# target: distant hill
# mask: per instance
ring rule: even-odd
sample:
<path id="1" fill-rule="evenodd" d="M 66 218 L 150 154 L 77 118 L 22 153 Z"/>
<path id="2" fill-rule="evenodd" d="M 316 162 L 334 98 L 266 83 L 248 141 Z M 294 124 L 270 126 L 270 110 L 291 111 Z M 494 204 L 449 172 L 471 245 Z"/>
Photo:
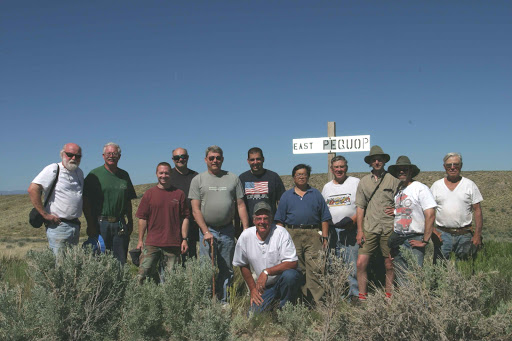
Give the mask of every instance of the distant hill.
<path id="1" fill-rule="evenodd" d="M 25 194 L 28 192 L 25 190 L 14 190 L 10 191 L 0 191 L 0 195 L 14 195 L 21 194 Z"/>

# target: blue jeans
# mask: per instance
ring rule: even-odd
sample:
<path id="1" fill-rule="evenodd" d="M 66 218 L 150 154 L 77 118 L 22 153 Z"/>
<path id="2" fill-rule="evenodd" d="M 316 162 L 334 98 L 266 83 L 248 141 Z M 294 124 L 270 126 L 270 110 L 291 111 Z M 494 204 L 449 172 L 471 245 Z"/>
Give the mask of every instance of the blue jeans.
<path id="1" fill-rule="evenodd" d="M 356 264 L 358 255 L 359 246 L 356 240 L 357 230 L 354 228 L 349 230 L 336 228 L 330 226 L 329 230 L 330 234 L 329 247 L 335 251 L 335 256 L 339 258 L 342 257 L 343 263 L 349 265 L 351 269 L 348 280 L 349 280 L 349 290 L 348 297 L 358 297 L 359 294 L 357 278 L 357 268 Z"/>
<path id="2" fill-rule="evenodd" d="M 232 265 L 235 247 L 234 232 L 234 226 L 230 224 L 220 228 L 215 229 L 209 227 L 209 231 L 213 234 L 214 240 L 214 250 L 215 262 L 219 270 L 215 283 L 216 293 L 219 300 L 223 303 L 228 303 L 228 289 L 231 285 L 233 278 L 233 265 Z M 210 244 L 205 245 L 203 243 L 204 236 L 201 230 L 200 233 L 200 257 L 211 257 Z"/>
<path id="3" fill-rule="evenodd" d="M 272 310 L 274 307 L 273 300 L 279 300 L 279 308 L 281 308 L 288 302 L 295 303 L 298 297 L 303 281 L 302 274 L 295 269 L 288 269 L 282 273 L 274 284 L 266 288 L 262 296 L 264 302 L 259 306 L 253 303 L 251 306 L 250 311 L 254 313 L 259 313 L 265 311 Z"/>
<path id="4" fill-rule="evenodd" d="M 416 260 L 419 267 L 422 267 L 423 265 L 425 253 L 425 247 L 417 248 L 419 247 L 412 247 L 409 241 L 412 240 L 422 241 L 425 235 L 416 235 L 406 239 L 400 248 L 399 252 L 394 258 L 393 263 L 395 271 L 397 281 L 399 285 L 404 285 L 406 282 L 405 277 L 405 273 L 408 268 L 407 260 L 403 257 L 403 253 L 405 249 L 412 251 L 413 256 Z"/>
<path id="5" fill-rule="evenodd" d="M 53 224 L 47 226 L 46 232 L 49 246 L 57 257 L 60 249 L 65 243 L 73 245 L 77 245 L 79 240 L 80 230 L 80 224 L 75 224 L 67 222 L 62 222 L 58 225 Z"/>
<path id="6" fill-rule="evenodd" d="M 100 233 L 104 241 L 106 250 L 112 251 L 114 257 L 123 265 L 126 263 L 127 256 L 130 236 L 129 236 L 126 225 L 122 221 L 111 223 L 105 220 L 100 220 L 99 223 L 100 229 Z M 121 227 L 124 227 L 125 233 L 119 236 L 119 233 Z"/>
<path id="7" fill-rule="evenodd" d="M 469 258 L 472 254 L 472 234 L 468 233 L 460 235 L 453 235 L 443 231 L 439 231 L 441 232 L 442 244 L 436 248 L 434 256 L 437 260 L 438 258 L 445 259 L 449 259 L 452 250 L 458 260 L 464 260 Z"/>

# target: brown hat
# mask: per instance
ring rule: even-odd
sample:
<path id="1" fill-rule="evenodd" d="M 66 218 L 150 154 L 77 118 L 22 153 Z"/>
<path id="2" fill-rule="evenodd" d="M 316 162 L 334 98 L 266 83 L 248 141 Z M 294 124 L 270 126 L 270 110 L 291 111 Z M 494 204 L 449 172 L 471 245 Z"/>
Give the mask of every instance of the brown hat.
<path id="1" fill-rule="evenodd" d="M 390 160 L 390 156 L 389 155 L 384 153 L 381 147 L 377 145 L 375 145 L 371 147 L 371 149 L 369 155 L 367 155 L 364 159 L 364 161 L 368 164 L 372 163 L 370 161 L 371 157 L 378 155 L 384 156 L 383 157 L 384 159 L 384 163 L 386 163 Z"/>
<path id="2" fill-rule="evenodd" d="M 406 156 L 399 156 L 397 160 L 395 165 L 393 165 L 389 166 L 388 171 L 391 174 L 395 177 L 398 177 L 397 167 L 406 166 L 410 167 L 412 171 L 411 178 L 415 177 L 420 173 L 420 169 L 415 165 L 411 163 L 409 158 Z"/>

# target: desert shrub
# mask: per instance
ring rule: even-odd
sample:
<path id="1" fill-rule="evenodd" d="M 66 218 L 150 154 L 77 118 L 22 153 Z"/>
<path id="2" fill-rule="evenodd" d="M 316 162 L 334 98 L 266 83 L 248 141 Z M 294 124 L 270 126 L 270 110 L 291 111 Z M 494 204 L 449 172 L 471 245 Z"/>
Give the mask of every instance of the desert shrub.
<path id="1" fill-rule="evenodd" d="M 9 288 L 6 284 L 0 288 L 0 340 L 25 340 L 29 338 L 25 324 L 23 301 L 22 296 L 24 295 L 20 285 L 14 288 Z"/>
<path id="2" fill-rule="evenodd" d="M 120 330 L 121 339 L 126 340 L 149 340 L 164 339 L 168 334 L 164 326 L 165 318 L 162 297 L 162 287 L 151 280 L 139 285 L 137 280 L 132 280 L 128 286 L 126 292 L 122 312 L 122 318 Z"/>
<path id="3" fill-rule="evenodd" d="M 187 340 L 204 341 L 222 341 L 230 339 L 230 324 L 231 318 L 228 311 L 224 309 L 220 303 L 210 299 L 202 305 L 197 304 L 193 306 L 192 320 L 190 322 L 187 329 L 188 333 Z"/>
<path id="4" fill-rule="evenodd" d="M 301 340 L 314 339 L 317 335 L 311 315 L 308 307 L 301 303 L 294 305 L 287 303 L 282 309 L 277 311 L 277 318 L 281 328 L 287 336 L 289 340 Z"/>
<path id="5" fill-rule="evenodd" d="M 121 309 L 125 291 L 128 281 L 127 273 L 111 255 L 105 255 L 95 256 L 90 252 L 77 247 L 73 247 L 65 250 L 56 263 L 55 255 L 49 250 L 42 252 L 29 252 L 27 256 L 30 269 L 29 273 L 34 283 L 34 287 L 31 293 L 31 299 L 26 301 L 27 307 L 26 320 L 30 321 L 33 329 L 33 338 L 48 340 L 79 340 L 100 339 L 105 340 L 117 338 L 118 326 L 121 314 Z"/>

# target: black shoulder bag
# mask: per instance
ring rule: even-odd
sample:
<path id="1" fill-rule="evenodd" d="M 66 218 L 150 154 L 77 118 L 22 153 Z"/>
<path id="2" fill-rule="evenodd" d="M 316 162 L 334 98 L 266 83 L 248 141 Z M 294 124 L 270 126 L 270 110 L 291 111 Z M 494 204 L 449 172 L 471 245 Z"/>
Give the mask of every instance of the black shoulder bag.
<path id="1" fill-rule="evenodd" d="M 45 221 L 42 215 L 38 212 L 36 208 L 34 208 L 30 211 L 29 216 L 29 222 L 32 227 L 36 228 L 40 228 L 43 224 Z M 55 179 L 46 198 L 45 202 L 43 206 L 43 209 L 47 206 L 49 199 L 51 196 L 58 180 L 60 169 L 59 165 L 57 163 L 57 170 Z"/>

